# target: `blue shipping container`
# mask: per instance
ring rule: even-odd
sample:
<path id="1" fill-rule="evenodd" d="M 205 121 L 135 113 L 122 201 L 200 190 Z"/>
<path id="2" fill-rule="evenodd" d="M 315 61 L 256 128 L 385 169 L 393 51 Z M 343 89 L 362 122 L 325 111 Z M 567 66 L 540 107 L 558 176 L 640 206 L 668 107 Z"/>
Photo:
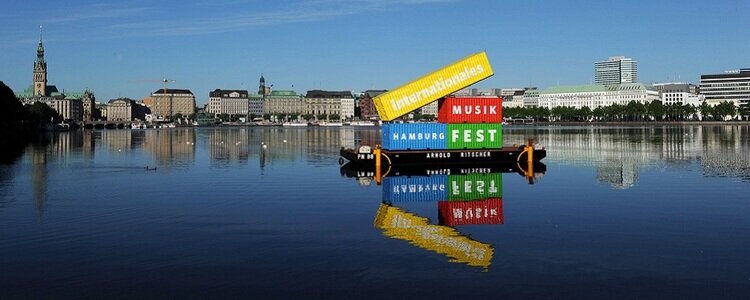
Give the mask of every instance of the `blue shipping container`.
<path id="1" fill-rule="evenodd" d="M 383 177 L 383 200 L 389 203 L 404 202 L 421 202 L 442 201 L 448 199 L 448 175 L 434 175 L 430 176 L 407 176 Z"/>
<path id="2" fill-rule="evenodd" d="M 447 141 L 446 137 L 447 129 L 447 125 L 439 123 L 388 123 L 382 125 L 382 145 L 383 149 L 394 150 L 413 150 L 436 149 L 440 150 L 447 149 Z"/>

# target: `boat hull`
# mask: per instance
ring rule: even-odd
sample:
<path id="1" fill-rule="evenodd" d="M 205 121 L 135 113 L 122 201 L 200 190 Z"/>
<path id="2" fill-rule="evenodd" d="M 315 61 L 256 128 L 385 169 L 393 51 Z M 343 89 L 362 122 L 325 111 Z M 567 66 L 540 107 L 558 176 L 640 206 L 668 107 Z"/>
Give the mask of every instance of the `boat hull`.
<path id="1" fill-rule="evenodd" d="M 495 149 L 449 150 L 382 150 L 381 164 L 386 165 L 420 165 L 443 164 L 462 164 L 466 165 L 477 164 L 499 164 L 508 163 L 527 162 L 528 157 L 528 153 L 524 152 L 524 147 L 504 147 Z M 353 149 L 349 149 L 341 148 L 340 153 L 342 158 L 341 163 L 345 159 L 352 163 L 362 165 L 375 165 L 375 155 L 371 153 L 360 153 Z M 534 149 L 532 160 L 535 162 L 541 161 L 546 155 L 546 149 Z"/>

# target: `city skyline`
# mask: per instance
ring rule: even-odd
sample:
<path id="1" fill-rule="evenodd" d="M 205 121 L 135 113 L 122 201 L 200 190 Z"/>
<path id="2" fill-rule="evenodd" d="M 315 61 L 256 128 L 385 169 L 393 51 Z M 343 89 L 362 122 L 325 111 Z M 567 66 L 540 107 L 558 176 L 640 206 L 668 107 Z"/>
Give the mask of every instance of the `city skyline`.
<path id="1" fill-rule="evenodd" d="M 743 1 L 725 1 L 687 5 L 674 1 L 655 3 L 638 1 L 622 6 L 613 2 L 585 4 L 588 9 L 580 9 L 580 4 L 518 1 L 509 2 L 440 0 L 380 1 L 291 1 L 269 3 L 234 1 L 201 1 L 188 5 L 171 1 L 164 2 L 132 1 L 127 4 L 104 4 L 88 1 L 76 1 L 63 7 L 48 1 L 12 2 L 0 19 L 4 28 L 0 79 L 17 91 L 30 87 L 40 24 L 44 26 L 45 55 L 49 71 L 49 83 L 69 91 L 92 90 L 100 101 L 122 97 L 140 99 L 159 89 L 160 85 L 141 82 L 145 79 L 177 79 L 169 88 L 192 89 L 199 107 L 208 102 L 208 92 L 217 88 L 254 90 L 262 73 L 277 90 L 293 90 L 300 94 L 311 89 L 364 91 L 370 89 L 391 89 L 476 51 L 486 50 L 497 75 L 474 86 L 479 88 L 565 85 L 591 83 L 594 79 L 593 63 L 617 55 L 631 57 L 639 62 L 639 82 L 681 81 L 698 83 L 701 75 L 748 67 L 750 59 L 750 44 L 738 37 L 747 36 L 750 21 L 742 17 L 750 11 L 750 4 Z"/>

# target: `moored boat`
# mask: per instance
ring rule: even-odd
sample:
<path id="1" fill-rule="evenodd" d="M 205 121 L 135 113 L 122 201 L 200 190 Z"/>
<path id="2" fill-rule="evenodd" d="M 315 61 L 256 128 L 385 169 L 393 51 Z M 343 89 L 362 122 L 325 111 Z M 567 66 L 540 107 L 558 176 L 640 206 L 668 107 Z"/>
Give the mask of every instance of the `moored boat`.
<path id="1" fill-rule="evenodd" d="M 366 165 L 376 165 L 378 154 L 380 157 L 380 164 L 385 165 L 428 165 L 451 164 L 487 164 L 500 163 L 539 162 L 546 156 L 545 148 L 537 149 L 530 145 L 524 145 L 519 147 L 508 146 L 500 148 L 482 149 L 460 149 L 420 150 L 395 150 L 379 149 L 379 145 L 374 148 L 367 146 L 361 146 L 356 149 L 346 148 L 340 149 L 340 154 L 342 158 L 338 161 L 343 164 L 345 159 L 355 164 Z"/>
<path id="2" fill-rule="evenodd" d="M 286 122 L 282 123 L 282 127 L 283 126 L 297 127 L 308 126 L 308 123 L 304 122 Z"/>

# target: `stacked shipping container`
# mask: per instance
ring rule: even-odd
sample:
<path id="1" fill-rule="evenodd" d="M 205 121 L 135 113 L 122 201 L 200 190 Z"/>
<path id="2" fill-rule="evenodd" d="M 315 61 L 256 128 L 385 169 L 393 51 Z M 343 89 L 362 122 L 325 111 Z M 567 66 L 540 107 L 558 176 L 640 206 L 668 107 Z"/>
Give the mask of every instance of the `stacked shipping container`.
<path id="1" fill-rule="evenodd" d="M 416 150 L 473 149 L 496 149 L 502 147 L 502 98 L 498 97 L 464 98 L 449 97 L 439 100 L 438 123 L 387 123 L 382 125 L 382 148 L 389 150 Z"/>

